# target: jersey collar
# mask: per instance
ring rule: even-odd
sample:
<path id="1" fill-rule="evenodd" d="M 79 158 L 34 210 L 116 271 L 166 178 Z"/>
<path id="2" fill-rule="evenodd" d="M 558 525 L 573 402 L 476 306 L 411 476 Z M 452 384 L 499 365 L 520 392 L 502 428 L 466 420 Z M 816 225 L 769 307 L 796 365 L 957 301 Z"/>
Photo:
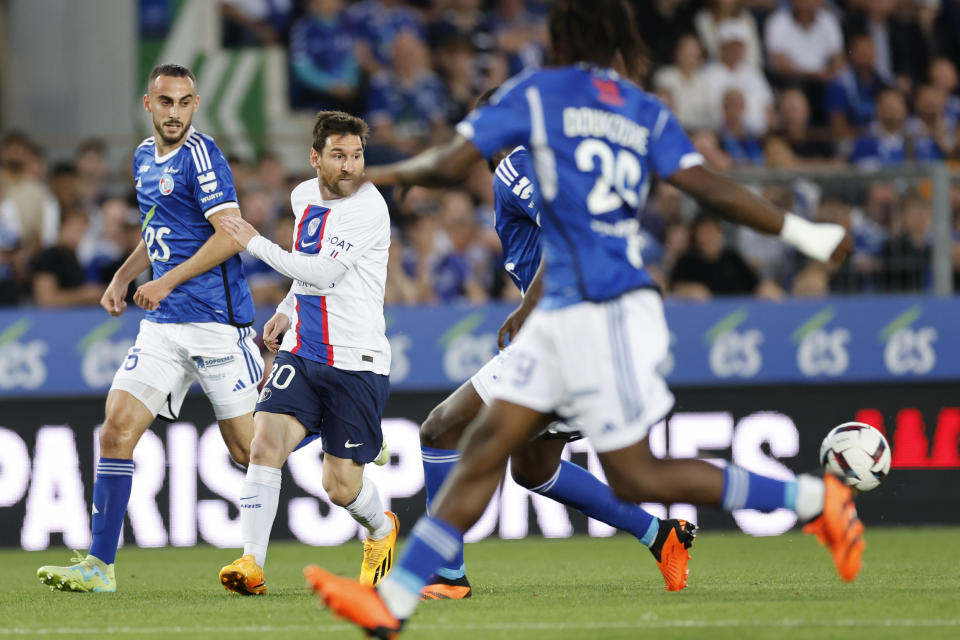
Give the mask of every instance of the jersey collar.
<path id="1" fill-rule="evenodd" d="M 191 125 L 184 137 L 181 145 L 163 156 L 157 155 L 158 147 L 155 142 L 155 164 L 162 164 L 164 163 L 176 155 L 184 145 L 187 139 L 197 130 Z"/>

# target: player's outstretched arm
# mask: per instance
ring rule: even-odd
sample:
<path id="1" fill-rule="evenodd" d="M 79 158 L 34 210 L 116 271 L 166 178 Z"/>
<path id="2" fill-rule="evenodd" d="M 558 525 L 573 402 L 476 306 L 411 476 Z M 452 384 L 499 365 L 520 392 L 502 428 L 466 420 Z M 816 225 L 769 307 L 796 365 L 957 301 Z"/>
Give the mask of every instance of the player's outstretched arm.
<path id="1" fill-rule="evenodd" d="M 471 142 L 461 135 L 456 135 L 451 141 L 430 148 L 411 158 L 393 164 L 366 168 L 365 177 L 378 186 L 404 186 L 417 185 L 427 187 L 441 187 L 455 184 L 464 179 L 473 165 L 483 157 Z"/>
<path id="2" fill-rule="evenodd" d="M 735 182 L 699 165 L 675 172 L 668 181 L 697 200 L 701 204 L 733 222 L 746 225 L 763 233 L 779 236 L 782 241 L 794 247 L 807 256 L 823 262 L 839 263 L 845 260 L 853 249 L 853 240 L 841 225 L 810 222 L 792 213 L 784 212 L 768 201 L 754 194 Z"/>
<path id="3" fill-rule="evenodd" d="M 145 284 L 138 288 L 134 296 L 134 302 L 146 310 L 151 311 L 156 309 L 161 301 L 182 283 L 219 265 L 243 249 L 226 232 L 222 231 L 216 221 L 226 216 L 239 217 L 241 212 L 236 208 L 229 208 L 214 213 L 208 219 L 214 230 L 214 234 L 199 248 L 195 254 L 157 279 Z"/>
<path id="4" fill-rule="evenodd" d="M 101 306 L 113 316 L 120 316 L 125 310 L 127 305 L 125 299 L 129 285 L 136 277 L 150 266 L 150 262 L 145 242 L 141 239 L 137 247 L 128 257 L 114 275 L 100 301 Z"/>
<path id="5" fill-rule="evenodd" d="M 543 275 L 545 271 L 545 262 L 542 257 L 538 268 L 519 306 L 505 320 L 498 333 L 498 345 L 501 350 L 505 348 L 508 339 L 512 342 L 530 314 L 539 302 L 543 292 Z"/>

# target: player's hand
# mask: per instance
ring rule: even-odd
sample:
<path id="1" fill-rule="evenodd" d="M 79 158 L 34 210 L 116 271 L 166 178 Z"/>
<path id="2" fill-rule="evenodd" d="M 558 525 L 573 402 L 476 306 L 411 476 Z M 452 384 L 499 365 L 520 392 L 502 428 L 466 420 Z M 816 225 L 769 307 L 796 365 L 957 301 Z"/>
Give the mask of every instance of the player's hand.
<path id="1" fill-rule="evenodd" d="M 833 267 L 841 265 L 854 251 L 854 243 L 851 235 L 848 231 L 837 247 L 831 255 L 829 261 L 829 265 Z"/>
<path id="2" fill-rule="evenodd" d="M 134 295 L 134 302 L 146 311 L 155 311 L 159 306 L 160 302 L 168 296 L 172 290 L 161 278 L 142 285 L 137 289 Z"/>
<path id="3" fill-rule="evenodd" d="M 114 279 L 109 285 L 101 297 L 100 304 L 111 316 L 119 316 L 126 310 L 127 304 L 125 300 L 128 284 L 117 283 Z"/>
<path id="4" fill-rule="evenodd" d="M 259 232 L 251 225 L 240 217 L 231 215 L 223 215 L 218 220 L 221 228 L 233 238 L 233 239 L 245 249 L 251 239 L 259 235 Z"/>
<path id="5" fill-rule="evenodd" d="M 516 309 L 510 313 L 498 331 L 498 345 L 501 350 L 505 348 L 508 337 L 510 342 L 516 339 L 517 334 L 525 322 L 532 309 L 525 309 L 522 304 Z"/>
<path id="6" fill-rule="evenodd" d="M 265 324 L 263 330 L 263 344 L 273 353 L 277 354 L 280 344 L 279 339 L 286 331 L 289 327 L 290 322 L 289 317 L 282 313 L 275 313 Z"/>

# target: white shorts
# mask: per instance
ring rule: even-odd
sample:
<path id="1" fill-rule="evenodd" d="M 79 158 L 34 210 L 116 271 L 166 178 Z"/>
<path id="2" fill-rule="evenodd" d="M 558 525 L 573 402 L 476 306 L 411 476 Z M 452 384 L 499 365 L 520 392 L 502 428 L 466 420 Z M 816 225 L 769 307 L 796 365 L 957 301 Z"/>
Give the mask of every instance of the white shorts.
<path id="1" fill-rule="evenodd" d="M 657 368 L 668 355 L 669 336 L 661 298 L 656 291 L 641 289 L 604 303 L 581 303 L 555 310 L 536 310 L 528 319 L 489 392 L 491 396 L 545 413 L 555 412 L 583 432 L 598 452 L 614 451 L 643 440 L 652 425 L 663 419 L 673 406 L 674 398 Z"/>
<path id="2" fill-rule="evenodd" d="M 111 388 L 127 391 L 142 402 L 152 413 L 169 420 L 176 419 L 187 391 L 194 381 L 198 381 L 211 404 L 218 420 L 233 418 L 253 411 L 258 397 L 258 388 L 263 372 L 264 363 L 254 342 L 255 332 L 251 327 L 238 327 L 217 323 L 156 323 L 146 320 L 141 320 L 136 342 L 115 375 Z"/>

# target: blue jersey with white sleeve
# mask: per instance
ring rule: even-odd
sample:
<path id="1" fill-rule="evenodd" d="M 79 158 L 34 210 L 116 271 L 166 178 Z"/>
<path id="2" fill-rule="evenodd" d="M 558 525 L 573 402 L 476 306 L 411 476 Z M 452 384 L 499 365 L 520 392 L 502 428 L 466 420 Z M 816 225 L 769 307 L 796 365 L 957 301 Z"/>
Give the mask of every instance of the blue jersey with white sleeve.
<path id="1" fill-rule="evenodd" d="M 522 73 L 504 85 L 493 97 L 490 103 L 474 112 L 456 127 L 487 159 L 505 148 L 526 145 L 532 154 L 536 193 L 540 199 L 543 250 L 547 267 L 542 308 L 557 308 L 581 302 L 611 300 L 632 289 L 657 286 L 644 267 L 641 252 L 645 243 L 638 224 L 654 173 L 665 180 L 675 172 L 704 162 L 674 116 L 662 102 L 612 71 L 584 64 Z"/>
<path id="2" fill-rule="evenodd" d="M 533 183 L 530 177 L 533 169 L 529 166 L 530 154 L 523 146 L 515 149 L 499 163 L 494 172 L 495 216 L 495 228 L 501 242 L 505 270 L 511 276 L 522 293 L 526 292 L 535 275 L 541 259 L 540 224 L 539 220 L 540 214 Z"/>
<path id="3" fill-rule="evenodd" d="M 141 231 L 152 266 L 153 278 L 157 279 L 194 255 L 215 232 L 208 217 L 219 211 L 238 206 L 232 173 L 225 158 L 211 137 L 202 134 L 191 128 L 183 145 L 162 157 L 158 156 L 153 136 L 139 145 L 134 154 L 134 169 L 137 197 L 141 215 Z M 254 307 L 239 255 L 234 255 L 223 263 L 179 285 L 162 301 L 157 309 L 146 313 L 148 320 L 161 323 L 213 322 L 242 326 L 253 324 Z"/>

